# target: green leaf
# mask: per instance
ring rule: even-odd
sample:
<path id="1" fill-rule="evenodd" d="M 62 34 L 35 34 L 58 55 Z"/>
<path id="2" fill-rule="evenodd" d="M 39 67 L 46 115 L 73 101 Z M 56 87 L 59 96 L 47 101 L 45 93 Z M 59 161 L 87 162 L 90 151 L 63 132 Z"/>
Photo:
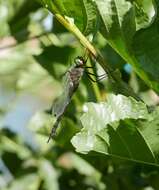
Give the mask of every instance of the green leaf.
<path id="1" fill-rule="evenodd" d="M 55 190 L 59 190 L 58 178 L 58 174 L 54 167 L 53 167 L 52 163 L 45 159 L 40 159 L 39 164 L 39 174 L 43 180 L 44 181 L 44 185 L 45 189 L 52 190 L 53 187 Z"/>
<path id="2" fill-rule="evenodd" d="M 149 26 L 150 26 L 153 21 L 155 16 L 156 16 L 155 11 L 156 13 L 155 6 L 155 1 L 151 0 L 145 0 L 139 1 L 141 0 L 135 0 L 134 2 L 135 10 L 136 22 L 136 26 L 137 30 L 148 27 Z"/>
<path id="3" fill-rule="evenodd" d="M 76 169 L 81 175 L 88 176 L 86 177 L 90 179 L 89 180 L 91 185 L 97 185 L 101 183 L 101 179 L 102 175 L 96 168 L 87 161 L 83 159 L 83 158 L 76 154 L 71 152 L 67 152 L 67 153 L 62 154 L 58 160 L 58 164 L 62 167 L 68 169 L 66 170 Z"/>
<path id="4" fill-rule="evenodd" d="M 158 23 L 156 22 L 149 27 L 149 28 L 139 31 L 135 34 L 132 46 L 137 62 L 138 62 L 138 66 L 148 74 L 149 78 L 149 87 L 151 84 L 153 89 L 154 88 L 158 93 L 159 91 L 159 68 L 157 64 L 159 61 L 159 56 L 158 52 L 159 44 L 159 40 Z M 156 80 L 156 84 L 155 82 Z"/>
<path id="5" fill-rule="evenodd" d="M 34 12 L 35 11 L 39 8 L 40 8 L 39 4 L 35 1 L 29 0 L 23 0 L 20 5 L 16 7 L 17 10 L 13 13 L 15 13 L 11 19 L 9 20 L 9 24 L 11 32 L 18 41 L 22 41 L 26 39 L 28 37 L 29 33 L 27 26 L 29 25 L 30 19 L 30 13 Z M 17 3 L 16 1 L 15 4 Z"/>
<path id="6" fill-rule="evenodd" d="M 158 132 L 159 128 L 159 123 L 158 119 L 159 113 L 159 109 L 158 109 L 150 114 L 149 115 L 145 104 L 141 102 L 138 102 L 132 98 L 128 98 L 121 95 L 108 95 L 107 103 L 101 103 L 97 104 L 93 103 L 87 103 L 84 108 L 85 112 L 81 118 L 83 129 L 72 138 L 71 142 L 78 152 L 85 153 L 92 151 L 98 152 L 103 154 L 116 156 L 122 158 L 145 163 L 150 164 L 158 164 L 159 162 Z"/>
<path id="7" fill-rule="evenodd" d="M 58 0 L 53 0 L 55 1 L 47 0 L 41 0 L 40 2 L 53 13 L 53 14 L 58 13 L 64 16 L 66 16 L 73 19 L 74 21 L 74 22 L 83 33 L 87 35 L 88 34 L 91 32 L 95 33 L 94 32 L 95 27 L 96 29 L 97 21 L 97 11 L 93 1 L 91 0 L 77 0 L 79 1 L 73 0 L 62 0 L 64 1 Z"/>
<path id="8" fill-rule="evenodd" d="M 120 49 L 121 53 L 125 56 L 127 56 L 129 47 L 132 40 L 134 34 L 136 30 L 135 25 L 135 18 L 134 9 L 132 5 L 129 1 L 122 0 L 118 1 L 113 0 L 109 1 L 105 0 L 96 0 L 97 7 L 100 14 L 102 23 L 101 28 L 102 33 L 105 38 L 108 39 L 109 43 L 113 46 L 113 48 L 117 50 Z"/>
<path id="9" fill-rule="evenodd" d="M 40 182 L 40 180 L 39 176 L 35 175 L 37 174 L 32 173 L 30 174 L 28 174 L 14 180 L 10 185 L 8 189 L 9 190 L 15 190 L 19 189 L 21 190 L 25 190 L 27 186 L 27 189 L 30 190 L 38 190 Z"/>
<path id="10" fill-rule="evenodd" d="M 40 111 L 33 115 L 33 116 L 29 122 L 27 127 L 35 134 L 35 139 L 38 145 L 38 150 L 39 152 L 44 154 L 45 153 L 49 150 L 52 145 L 51 143 L 49 144 L 46 143 L 48 138 L 48 136 L 55 121 L 55 119 L 52 115 L 45 112 L 42 112 Z"/>
<path id="11" fill-rule="evenodd" d="M 23 146 L 25 145 L 18 143 L 20 142 L 16 142 L 12 140 L 7 137 L 3 136 L 2 138 L 1 136 L 1 142 L 0 149 L 4 151 L 13 153 L 17 154 L 20 159 L 26 159 L 30 157 L 31 155 L 31 151 L 26 147 Z"/>
<path id="12" fill-rule="evenodd" d="M 24 8 L 21 13 L 23 14 L 18 16 L 19 12 L 19 11 L 23 5 L 23 4 L 25 0 L 18 0 L 20 1 L 14 0 L 4 0 L 6 1 L 1 0 L 0 3 L 0 19 L 1 17 L 0 22 L 1 26 L 3 26 L 0 31 L 0 35 L 1 37 L 8 36 L 10 32 L 9 31 L 9 23 L 13 21 L 14 19 L 13 23 L 14 24 L 20 20 L 20 19 L 24 21 L 26 14 L 24 15 L 24 11 L 26 13 L 28 11 L 29 13 L 29 9 L 28 5 L 31 3 L 29 3 L 26 8 L 26 4 L 24 7 L 25 7 L 25 11 Z M 33 4 L 35 3 L 30 0 L 29 1 Z M 15 14 L 16 15 L 17 15 L 15 19 L 14 20 Z M 25 28 L 26 30 L 26 26 L 25 24 Z M 27 0 L 26 2 L 28 2 Z"/>
<path id="13" fill-rule="evenodd" d="M 77 127 L 77 125 L 75 125 L 75 124 L 70 118 L 64 117 L 61 122 L 61 126 L 59 127 L 58 134 L 56 138 L 56 139 L 58 143 L 61 147 L 72 147 L 71 142 L 70 144 L 70 139 L 79 131 Z M 48 129 L 51 130 L 51 128 Z"/>
<path id="14" fill-rule="evenodd" d="M 142 135 L 143 135 L 145 140 L 149 146 L 149 147 L 151 150 L 151 152 L 154 158 L 158 165 L 159 163 L 159 145 L 158 147 L 159 141 L 159 137 L 158 139 L 159 135 L 159 107 L 156 107 L 156 110 L 150 114 L 149 119 L 149 121 L 145 122 L 141 122 L 139 123 L 139 127 L 141 130 Z"/>
<path id="15" fill-rule="evenodd" d="M 45 86 L 52 83 L 52 78 L 48 74 L 39 64 L 33 63 L 34 64 L 29 64 L 27 68 L 24 70 L 20 72 L 19 77 L 17 81 L 17 82 L 16 86 L 18 90 L 35 90 L 35 91 L 38 90 L 39 87 Z"/>
<path id="16" fill-rule="evenodd" d="M 65 71 L 65 70 L 62 71 L 60 66 L 68 64 L 70 60 L 69 61 L 69 57 L 73 52 L 74 54 L 74 49 L 72 47 L 68 46 L 60 47 L 52 45 L 53 46 L 46 47 L 43 52 L 39 55 L 34 57 L 42 67 L 44 67 L 51 75 L 55 77 L 58 76 L 62 75 Z"/>
<path id="17" fill-rule="evenodd" d="M 156 58 L 158 57 L 158 52 L 156 51 L 158 48 L 158 34 L 157 25 L 153 25 L 149 28 L 145 29 L 150 25 L 154 19 L 155 13 L 155 5 L 151 0 L 149 3 L 149 7 L 146 6 L 146 1 L 142 2 L 136 1 L 133 5 L 131 1 L 122 0 L 118 1 L 113 0 L 109 1 L 105 0 L 96 0 L 96 2 L 101 19 L 101 23 L 100 30 L 103 35 L 108 41 L 109 45 L 127 62 L 131 64 L 138 75 L 144 80 L 147 85 L 155 90 L 159 93 L 159 78 L 158 80 L 159 73 L 158 68 L 156 62 L 157 62 Z M 138 31 L 136 35 L 135 34 L 137 30 L 141 29 L 141 28 L 146 28 L 142 30 L 143 31 Z M 151 74 L 155 71 L 155 75 Z M 140 10 L 140 14 L 138 13 Z"/>

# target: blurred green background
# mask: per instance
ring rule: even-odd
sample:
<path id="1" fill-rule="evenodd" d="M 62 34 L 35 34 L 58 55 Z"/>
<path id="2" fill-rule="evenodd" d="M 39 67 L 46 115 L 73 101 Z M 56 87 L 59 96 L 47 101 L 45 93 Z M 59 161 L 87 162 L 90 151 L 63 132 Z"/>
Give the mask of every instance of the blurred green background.
<path id="1" fill-rule="evenodd" d="M 105 100 L 106 92 L 112 92 L 106 80 L 93 84 L 84 76 L 78 89 L 61 123 L 61 127 L 55 140 L 47 144 L 48 135 L 55 119 L 49 113 L 52 103 L 60 94 L 62 90 L 62 76 L 73 61 L 77 55 L 83 55 L 84 51 L 79 42 L 58 23 L 49 12 L 34 1 L 30 0 L 0 0 L 0 105 L 0 190 L 95 190 L 159 190 L 159 168 L 152 166 L 148 166 L 109 157 L 100 157 L 95 154 L 83 155 L 76 153 L 70 141 L 74 134 L 80 130 L 82 126 L 79 119 L 82 113 L 84 103 L 90 101 L 96 102 Z M 107 44 L 104 38 L 97 33 L 94 43 L 113 68 L 119 68 L 122 74 L 123 80 L 132 86 L 135 92 L 139 94 L 148 105 L 157 105 L 159 102 L 158 96 L 143 83 L 134 73 L 130 65 L 120 58 Z M 97 66 L 97 72 L 103 72 L 101 68 Z"/>

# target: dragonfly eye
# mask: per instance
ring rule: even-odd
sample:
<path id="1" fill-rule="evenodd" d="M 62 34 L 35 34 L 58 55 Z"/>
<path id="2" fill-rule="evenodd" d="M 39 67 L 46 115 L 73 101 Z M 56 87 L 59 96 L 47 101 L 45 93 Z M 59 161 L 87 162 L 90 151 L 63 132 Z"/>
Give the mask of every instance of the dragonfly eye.
<path id="1" fill-rule="evenodd" d="M 83 57 L 77 56 L 79 57 L 75 58 L 75 63 L 76 67 L 80 67 L 84 65 L 85 61 L 84 61 Z"/>

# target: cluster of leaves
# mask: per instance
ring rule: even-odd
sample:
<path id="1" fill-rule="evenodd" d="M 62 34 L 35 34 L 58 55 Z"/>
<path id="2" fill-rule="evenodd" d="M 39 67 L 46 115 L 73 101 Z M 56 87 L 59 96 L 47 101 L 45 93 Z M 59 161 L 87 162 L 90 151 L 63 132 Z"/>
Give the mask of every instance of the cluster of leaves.
<path id="1" fill-rule="evenodd" d="M 159 70 L 157 64 L 159 58 L 158 51 L 158 1 L 148 0 L 141 1 L 121 0 L 117 1 L 113 0 L 62 0 L 38 0 L 39 2 L 28 0 L 8 0 L 0 2 L 1 18 L 0 23 L 4 26 L 0 31 L 1 40 L 0 53 L 0 122 L 1 132 L 0 136 L 1 142 L 0 151 L 1 155 L 0 166 L 0 190 L 27 189 L 33 190 L 40 189 L 110 189 L 142 189 L 150 187 L 156 190 L 159 186 L 159 172 L 157 168 L 159 161 L 159 148 L 158 144 L 159 116 L 158 99 L 155 93 L 159 93 Z M 82 33 L 83 37 L 92 38 L 94 46 L 99 49 L 103 56 L 107 61 L 104 68 L 109 66 L 114 74 L 123 80 L 125 86 L 130 85 L 137 95 L 142 98 L 145 102 L 137 101 L 131 97 L 112 94 L 115 92 L 125 94 L 125 89 L 119 88 L 119 81 L 104 80 L 99 83 L 91 83 L 84 74 L 80 85 L 61 123 L 61 127 L 55 140 L 49 144 L 46 143 L 51 127 L 55 119 L 48 112 L 53 100 L 62 92 L 61 77 L 75 57 L 84 53 L 84 48 L 75 37 L 77 31 L 70 30 L 75 34 L 70 34 L 57 20 L 60 14 L 69 24 L 68 29 L 75 24 Z M 29 109 L 31 117 L 24 118 L 26 125 L 23 121 L 18 129 L 13 127 L 19 124 L 14 121 L 19 119 L 16 112 Z M 98 74 L 103 69 L 96 63 L 93 71 Z M 19 98 L 23 99 L 19 109 Z M 87 64 L 93 64 L 89 60 Z M 49 13 L 46 8 L 54 14 Z M 32 105 L 34 100 L 36 105 Z"/>

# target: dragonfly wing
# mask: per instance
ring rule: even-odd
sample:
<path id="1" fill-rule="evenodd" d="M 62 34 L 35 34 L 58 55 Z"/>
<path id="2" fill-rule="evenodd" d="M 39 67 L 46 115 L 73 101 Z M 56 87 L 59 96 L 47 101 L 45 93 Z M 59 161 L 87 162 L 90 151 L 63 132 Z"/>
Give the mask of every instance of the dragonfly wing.
<path id="1" fill-rule="evenodd" d="M 71 68 L 65 75 L 63 79 L 63 92 L 56 101 L 53 106 L 53 108 L 52 112 L 57 118 L 64 114 L 65 111 L 67 107 L 71 100 L 72 96 L 78 87 L 80 79 L 83 74 L 84 69 L 82 68 Z"/>
<path id="2" fill-rule="evenodd" d="M 63 115 L 69 103 L 70 103 L 73 92 L 73 83 L 70 77 L 69 72 L 67 73 L 66 74 L 63 80 L 64 80 L 63 85 L 63 91 L 61 95 L 59 97 L 55 102 L 53 105 L 52 113 L 58 118 L 62 115 Z"/>
<path id="3" fill-rule="evenodd" d="M 60 121 L 62 117 L 65 112 L 65 111 L 71 100 L 72 96 L 78 87 L 80 79 L 83 74 L 84 68 L 72 67 L 66 74 L 64 78 L 63 87 L 63 92 L 55 102 L 52 109 L 52 113 L 56 116 L 56 121 L 52 130 L 49 137 L 48 141 L 49 143 L 50 138 L 54 136 L 57 128 L 58 128 L 59 124 Z"/>
<path id="4" fill-rule="evenodd" d="M 56 130 L 58 127 L 62 117 L 65 112 L 66 109 L 71 100 L 72 95 L 71 96 L 69 95 L 74 93 L 73 92 L 73 81 L 72 83 L 71 78 L 69 74 L 69 73 L 64 77 L 63 88 L 63 92 L 55 102 L 53 105 L 52 112 L 56 117 L 57 118 L 55 123 L 52 129 L 47 142 L 49 142 L 51 138 L 55 136 L 56 132 Z"/>

